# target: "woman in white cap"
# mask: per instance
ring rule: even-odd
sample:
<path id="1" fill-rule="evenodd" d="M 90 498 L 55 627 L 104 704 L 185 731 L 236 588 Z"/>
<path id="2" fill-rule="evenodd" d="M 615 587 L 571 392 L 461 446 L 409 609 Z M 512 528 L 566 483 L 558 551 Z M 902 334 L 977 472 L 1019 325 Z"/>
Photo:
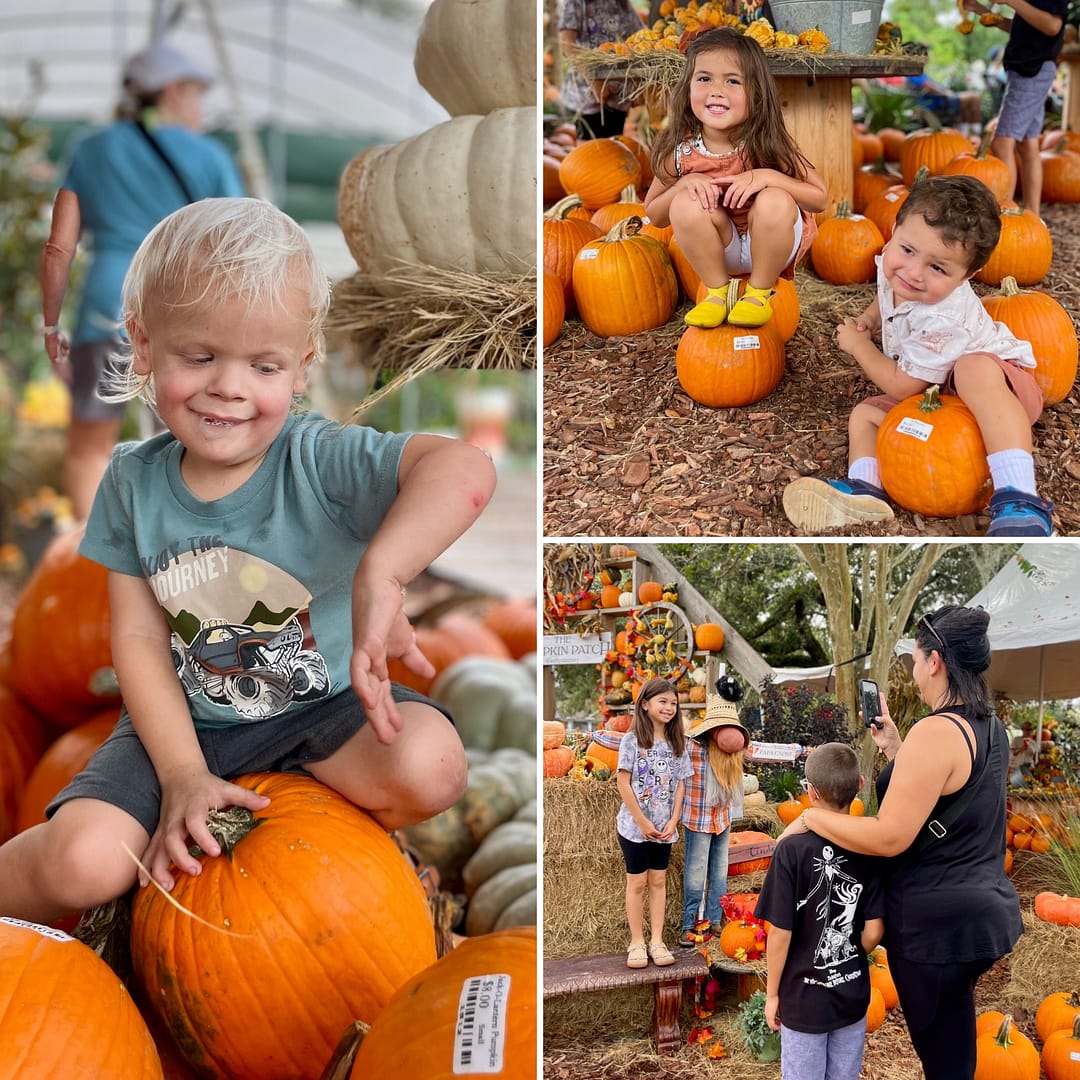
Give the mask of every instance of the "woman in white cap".
<path id="1" fill-rule="evenodd" d="M 733 678 L 725 677 L 716 684 L 721 693 L 707 697 L 705 714 L 687 727 L 687 742 L 694 773 L 688 782 L 682 810 L 685 847 L 683 878 L 683 904 L 682 927 L 678 943 L 682 947 L 692 947 L 706 940 L 709 931 L 699 919 L 718 929 L 723 919 L 720 900 L 727 892 L 728 862 L 731 821 L 743 815 L 743 758 L 750 744 L 750 732 L 740 723 L 734 702 L 741 696 L 741 689 Z"/>
<path id="2" fill-rule="evenodd" d="M 95 390 L 119 342 L 121 286 L 133 254 L 147 233 L 164 217 L 188 203 L 207 197 L 243 195 L 243 186 L 225 147 L 202 134 L 201 96 L 214 80 L 207 72 L 171 46 L 158 42 L 132 56 L 123 68 L 124 100 L 115 122 L 81 139 L 75 146 L 54 204 L 51 233 L 45 248 L 41 272 L 45 346 L 55 370 L 72 388 L 72 404 L 63 469 L 63 483 L 77 520 L 86 518 L 118 434 L 125 405 L 102 402 Z M 81 238 L 89 241 L 89 260 L 70 343 L 59 322 L 72 261 Z"/>

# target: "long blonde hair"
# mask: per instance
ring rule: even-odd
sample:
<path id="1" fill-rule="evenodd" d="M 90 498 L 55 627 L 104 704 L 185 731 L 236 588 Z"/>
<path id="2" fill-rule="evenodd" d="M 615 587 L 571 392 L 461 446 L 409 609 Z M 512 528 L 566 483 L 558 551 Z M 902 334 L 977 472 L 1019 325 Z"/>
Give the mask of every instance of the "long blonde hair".
<path id="1" fill-rule="evenodd" d="M 728 51 L 736 55 L 745 83 L 748 114 L 745 123 L 732 132 L 732 138 L 742 146 L 751 168 L 772 168 L 798 179 L 806 179 L 810 165 L 786 128 L 777 87 L 768 66 L 764 49 L 753 39 L 729 27 L 717 27 L 698 33 L 686 48 L 686 68 L 671 91 L 667 126 L 653 143 L 652 163 L 655 174 L 665 181 L 675 179 L 673 156 L 678 145 L 700 133 L 701 126 L 690 105 L 690 92 L 697 58 L 705 52 Z"/>
<path id="2" fill-rule="evenodd" d="M 731 802 L 742 792 L 743 786 L 742 752 L 731 753 L 721 750 L 712 738 L 710 731 L 705 750 L 708 766 L 705 773 L 705 803 L 709 807 Z"/>

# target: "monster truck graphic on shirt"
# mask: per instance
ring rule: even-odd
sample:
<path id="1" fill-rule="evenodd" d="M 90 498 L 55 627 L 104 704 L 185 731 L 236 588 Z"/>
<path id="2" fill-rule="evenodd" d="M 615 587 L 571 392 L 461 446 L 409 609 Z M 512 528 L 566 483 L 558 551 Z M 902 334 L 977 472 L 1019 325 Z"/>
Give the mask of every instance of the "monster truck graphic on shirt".
<path id="1" fill-rule="evenodd" d="M 233 711 L 240 720 L 257 720 L 276 715 L 295 702 L 324 698 L 330 691 L 330 674 L 312 634 L 309 615 L 311 596 L 305 586 L 288 572 L 250 553 L 226 547 L 214 538 L 190 538 L 145 561 L 149 582 L 172 628 L 172 658 L 182 685 L 189 698 L 201 696 L 213 704 Z"/>

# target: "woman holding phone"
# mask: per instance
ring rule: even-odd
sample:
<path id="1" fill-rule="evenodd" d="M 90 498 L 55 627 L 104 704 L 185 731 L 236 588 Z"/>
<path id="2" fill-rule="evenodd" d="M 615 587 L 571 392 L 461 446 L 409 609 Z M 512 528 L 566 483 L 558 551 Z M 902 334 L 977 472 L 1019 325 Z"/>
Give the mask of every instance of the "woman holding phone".
<path id="1" fill-rule="evenodd" d="M 972 1080 L 976 1064 L 974 988 L 979 977 L 1012 949 L 1022 932 L 1018 894 L 1004 871 L 1005 837 L 1005 786 L 1009 755 L 1007 735 L 993 711 L 990 691 L 984 675 L 992 657 L 987 634 L 989 616 L 984 610 L 948 605 L 920 619 L 916 630 L 912 678 L 931 712 L 914 725 L 902 741 L 881 694 L 881 716 L 868 730 L 888 761 L 877 779 L 879 810 L 877 817 L 849 817 L 808 809 L 783 832 L 812 831 L 852 851 L 885 857 L 885 938 L 890 966 L 913 1044 L 928 1080 Z"/>

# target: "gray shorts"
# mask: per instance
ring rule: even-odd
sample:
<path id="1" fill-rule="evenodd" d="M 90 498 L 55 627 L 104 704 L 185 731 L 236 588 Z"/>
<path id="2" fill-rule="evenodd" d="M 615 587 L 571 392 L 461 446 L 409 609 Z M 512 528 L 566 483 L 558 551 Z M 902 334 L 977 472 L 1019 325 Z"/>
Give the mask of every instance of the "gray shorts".
<path id="1" fill-rule="evenodd" d="M 1047 60 L 1037 75 L 1030 77 L 1022 76 L 1012 71 L 1007 72 L 1007 84 L 994 135 L 1016 139 L 1020 141 L 1037 137 L 1041 134 L 1047 98 L 1056 73 L 1055 62 Z"/>
<path id="2" fill-rule="evenodd" d="M 783 1080 L 858 1080 L 861 1073 L 867 1019 L 863 1017 L 846 1027 L 823 1033 L 806 1033 L 788 1028 L 781 1023 L 781 1068 Z"/>
<path id="3" fill-rule="evenodd" d="M 81 344 L 72 348 L 70 358 L 72 370 L 71 403 L 72 417 L 85 422 L 98 422 L 122 419 L 127 407 L 127 402 L 105 402 L 96 394 L 102 378 L 119 346 L 113 341 L 104 340 Z"/>
<path id="4" fill-rule="evenodd" d="M 305 765 L 327 759 L 368 722 L 363 707 L 351 688 L 331 698 L 281 716 L 223 728 L 197 729 L 197 735 L 210 773 L 228 780 L 246 773 L 264 771 L 309 774 Z M 63 803 L 76 798 L 92 798 L 117 806 L 135 818 L 150 836 L 156 829 L 160 807 L 160 787 L 155 770 L 125 711 L 114 729 L 83 770 L 47 805 L 46 816 L 50 818 Z M 421 702 L 439 710 L 452 724 L 452 718 L 441 705 L 407 687 L 392 684 L 394 702 Z"/>

